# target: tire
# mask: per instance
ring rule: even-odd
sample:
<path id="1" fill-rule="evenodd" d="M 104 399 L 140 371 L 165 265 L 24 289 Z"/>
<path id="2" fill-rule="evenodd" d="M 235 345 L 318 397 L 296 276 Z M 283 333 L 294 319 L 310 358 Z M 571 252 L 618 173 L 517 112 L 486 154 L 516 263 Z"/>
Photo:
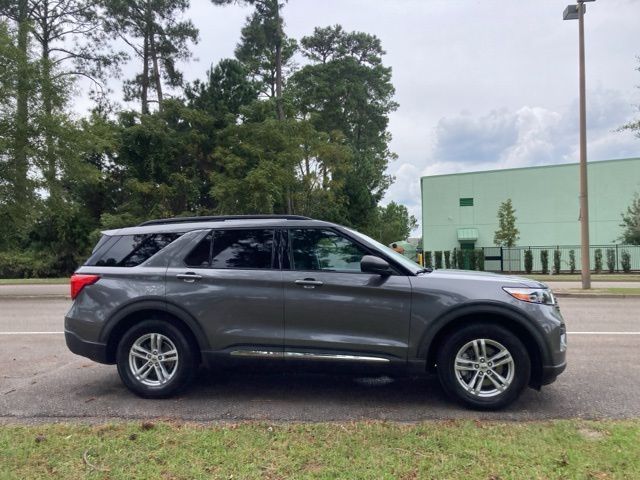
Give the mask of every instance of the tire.
<path id="1" fill-rule="evenodd" d="M 437 370 L 440 383 L 447 394 L 467 406 L 475 409 L 492 410 L 503 408 L 517 399 L 529 383 L 531 372 L 531 362 L 526 348 L 520 339 L 510 331 L 498 325 L 489 323 L 467 325 L 446 338 L 437 355 Z"/>
<path id="2" fill-rule="evenodd" d="M 118 345 L 116 359 L 119 376 L 126 387 L 134 393 L 144 398 L 167 398 L 184 389 L 190 381 L 197 368 L 196 356 L 196 350 L 189 341 L 188 337 L 177 327 L 165 321 L 151 319 L 140 322 L 129 329 L 123 336 Z"/>

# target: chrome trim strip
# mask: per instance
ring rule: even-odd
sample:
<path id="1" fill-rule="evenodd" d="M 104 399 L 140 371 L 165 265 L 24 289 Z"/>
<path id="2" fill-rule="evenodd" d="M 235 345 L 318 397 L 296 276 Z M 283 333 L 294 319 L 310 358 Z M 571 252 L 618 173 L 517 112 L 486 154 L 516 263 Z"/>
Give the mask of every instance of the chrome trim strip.
<path id="1" fill-rule="evenodd" d="M 284 352 L 285 358 L 289 358 L 313 360 L 348 361 L 380 362 L 388 363 L 391 360 L 381 357 L 338 354 L 328 354 L 304 352 L 290 352 Z"/>
<path id="2" fill-rule="evenodd" d="M 255 350 L 238 350 L 230 352 L 230 356 L 253 357 L 257 357 L 276 358 L 276 357 L 283 358 L 283 352 L 279 351 Z"/>

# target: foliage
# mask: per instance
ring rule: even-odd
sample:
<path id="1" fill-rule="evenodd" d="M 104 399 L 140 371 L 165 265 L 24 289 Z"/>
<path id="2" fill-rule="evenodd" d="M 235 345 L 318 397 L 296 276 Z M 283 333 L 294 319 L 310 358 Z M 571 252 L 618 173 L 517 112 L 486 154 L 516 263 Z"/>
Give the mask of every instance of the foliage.
<path id="1" fill-rule="evenodd" d="M 548 274 L 549 272 L 549 265 L 548 250 L 544 249 L 546 250 L 541 250 L 540 255 L 541 264 L 542 268 L 541 273 L 544 274 Z"/>
<path id="2" fill-rule="evenodd" d="M 129 47 L 133 55 L 141 64 L 140 70 L 135 76 L 124 83 L 125 100 L 141 100 L 141 113 L 150 113 L 149 105 L 153 100 L 162 110 L 165 94 L 165 87 L 180 87 L 183 83 L 183 76 L 178 67 L 179 62 L 187 60 L 191 57 L 190 44 L 198 42 L 198 31 L 190 20 L 183 20 L 181 16 L 189 7 L 189 0 L 146 0 L 142 2 L 134 0 L 100 0 L 105 10 L 105 22 L 107 31 L 115 37 L 122 39 Z M 155 99 L 151 99 L 151 92 L 155 93 Z"/>
<path id="3" fill-rule="evenodd" d="M 432 268 L 433 267 L 433 263 L 432 252 L 430 251 L 425 251 L 424 254 L 424 266 L 428 268 Z"/>
<path id="4" fill-rule="evenodd" d="M 485 267 L 485 259 L 484 250 L 481 248 L 477 248 L 479 249 L 475 249 L 475 257 L 474 261 L 476 270 L 480 271 L 484 271 Z"/>
<path id="5" fill-rule="evenodd" d="M 529 249 L 524 252 L 524 264 L 525 270 L 527 274 L 531 274 L 531 273 L 533 269 L 533 252 Z"/>
<path id="6" fill-rule="evenodd" d="M 636 194 L 631 204 L 627 209 L 626 213 L 621 214 L 623 223 L 620 225 L 623 229 L 622 235 L 620 238 L 623 244 L 632 245 L 640 245 L 640 195 Z"/>
<path id="7" fill-rule="evenodd" d="M 594 256 L 595 272 L 597 273 L 601 273 L 602 269 L 602 249 L 598 248 L 599 249 L 595 249 Z"/>
<path id="8" fill-rule="evenodd" d="M 631 257 L 630 253 L 626 250 L 621 251 L 621 265 L 624 273 L 629 273 L 631 270 Z"/>
<path id="9" fill-rule="evenodd" d="M 560 274 L 561 268 L 561 251 L 558 249 L 554 249 L 553 258 L 553 273 L 556 275 Z"/>
<path id="10" fill-rule="evenodd" d="M 464 252 L 461 248 L 456 250 L 454 249 L 456 261 L 456 268 L 460 269 L 464 269 L 465 263 L 465 257 Z"/>
<path id="11" fill-rule="evenodd" d="M 366 233 L 374 237 L 383 244 L 387 245 L 395 241 L 406 240 L 410 234 L 417 226 L 417 220 L 413 215 L 409 215 L 407 208 L 403 205 L 398 204 L 392 201 L 386 207 L 378 206 L 376 214 L 371 219 L 371 225 L 363 229 Z M 346 208 L 335 212 L 335 221 L 346 220 Z M 345 203 L 349 200 L 345 197 L 340 200 Z M 338 203 L 334 203 L 334 207 L 338 207 Z M 331 217 L 329 214 L 324 217 Z"/>
<path id="12" fill-rule="evenodd" d="M 575 251 L 572 248 L 569 252 L 569 265 L 570 273 L 573 274 L 575 273 L 576 267 Z"/>
<path id="13" fill-rule="evenodd" d="M 435 267 L 436 269 L 440 269 L 442 268 L 443 252 L 441 251 L 436 251 L 435 254 Z"/>
<path id="14" fill-rule="evenodd" d="M 516 226 L 516 221 L 515 210 L 513 207 L 511 199 L 508 199 L 500 204 L 497 215 L 498 216 L 499 226 L 494 235 L 494 244 L 498 246 L 510 248 L 515 246 L 517 241 L 519 238 L 519 231 Z"/>
<path id="15" fill-rule="evenodd" d="M 614 249 L 607 249 L 606 252 L 606 256 L 607 268 L 609 272 L 610 273 L 614 273 L 616 266 L 616 254 Z"/>
<path id="16" fill-rule="evenodd" d="M 446 269 L 450 269 L 451 267 L 451 252 L 447 250 L 448 251 L 444 251 L 444 264 Z"/>

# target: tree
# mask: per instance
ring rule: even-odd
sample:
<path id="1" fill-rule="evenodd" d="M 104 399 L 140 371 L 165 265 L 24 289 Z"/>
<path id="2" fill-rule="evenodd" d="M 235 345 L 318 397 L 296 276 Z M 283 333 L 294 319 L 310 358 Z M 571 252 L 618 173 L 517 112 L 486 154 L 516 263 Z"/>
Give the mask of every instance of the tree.
<path id="1" fill-rule="evenodd" d="M 398 204 L 392 201 L 385 207 L 377 207 L 374 223 L 367 228 L 364 232 L 386 245 L 390 244 L 395 241 L 406 240 L 412 231 L 418 226 L 416 218 L 408 213 L 406 206 Z"/>
<path id="2" fill-rule="evenodd" d="M 513 207 L 511 199 L 508 199 L 501 203 L 497 213 L 499 224 L 499 228 L 495 231 L 494 238 L 494 244 L 498 246 L 510 248 L 514 247 L 519 237 L 519 231 L 516 226 L 516 221 L 515 210 Z"/>
<path id="3" fill-rule="evenodd" d="M 101 0 L 106 12 L 108 31 L 125 42 L 142 64 L 141 72 L 132 79 L 125 82 L 124 88 L 125 100 L 140 100 L 142 114 L 150 113 L 149 103 L 155 102 L 161 111 L 166 94 L 164 86 L 178 87 L 183 85 L 183 76 L 177 67 L 177 62 L 189 59 L 191 55 L 189 44 L 198 42 L 198 31 L 191 21 L 180 19 L 180 15 L 189 8 L 190 0 Z M 150 91 L 155 93 L 155 99 L 151 99 Z"/>
<path id="4" fill-rule="evenodd" d="M 297 42 L 287 37 L 284 31 L 284 22 L 280 12 L 284 4 L 277 0 L 239 0 L 243 4 L 253 5 L 255 9 L 254 13 L 247 18 L 247 23 L 242 29 L 240 42 L 235 51 L 235 56 L 242 64 L 259 87 L 260 92 L 265 96 L 275 101 L 277 118 L 282 121 L 285 117 L 283 101 L 283 91 L 286 75 L 291 65 L 292 58 L 297 49 Z M 222 5 L 230 4 L 231 0 L 212 0 L 213 4 Z"/>
<path id="5" fill-rule="evenodd" d="M 640 245 L 640 195 L 636 194 L 631 204 L 627 209 L 626 213 L 622 214 L 622 223 L 620 226 L 624 229 L 620 239 L 624 244 L 631 245 Z"/>
<path id="6" fill-rule="evenodd" d="M 639 138 L 640 138 L 640 118 L 639 120 L 635 120 L 628 123 L 624 125 L 617 130 L 621 131 L 628 130 L 634 132 L 635 135 Z M 636 69 L 639 73 L 640 71 L 640 66 L 639 65 Z M 640 64 L 640 56 L 636 58 Z M 638 106 L 639 111 L 640 110 L 640 106 Z M 640 85 L 637 87 L 640 88 Z"/>
<path id="7" fill-rule="evenodd" d="M 382 65 L 382 57 L 385 53 L 378 38 L 361 32 L 346 32 L 339 26 L 315 29 L 313 35 L 301 39 L 302 53 L 310 62 L 290 78 L 292 100 L 299 115 L 310 120 L 317 130 L 326 132 L 339 131 L 344 135 L 346 142 L 352 150 L 352 166 L 343 179 L 344 189 L 348 198 L 348 207 L 346 223 L 360 227 L 373 224 L 378 204 L 393 179 L 385 173 L 388 162 L 396 157 L 389 149 L 388 115 L 398 107 L 393 100 L 394 90 L 391 80 L 391 69 Z"/>

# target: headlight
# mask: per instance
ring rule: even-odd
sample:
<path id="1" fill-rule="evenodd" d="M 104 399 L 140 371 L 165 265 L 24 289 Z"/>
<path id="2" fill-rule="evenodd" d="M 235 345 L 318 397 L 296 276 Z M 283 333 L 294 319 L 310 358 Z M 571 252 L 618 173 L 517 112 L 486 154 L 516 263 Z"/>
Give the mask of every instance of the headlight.
<path id="1" fill-rule="evenodd" d="M 550 305 L 556 305 L 556 300 L 551 289 L 527 288 L 521 288 L 503 287 L 503 290 L 516 299 L 532 303 Z"/>

